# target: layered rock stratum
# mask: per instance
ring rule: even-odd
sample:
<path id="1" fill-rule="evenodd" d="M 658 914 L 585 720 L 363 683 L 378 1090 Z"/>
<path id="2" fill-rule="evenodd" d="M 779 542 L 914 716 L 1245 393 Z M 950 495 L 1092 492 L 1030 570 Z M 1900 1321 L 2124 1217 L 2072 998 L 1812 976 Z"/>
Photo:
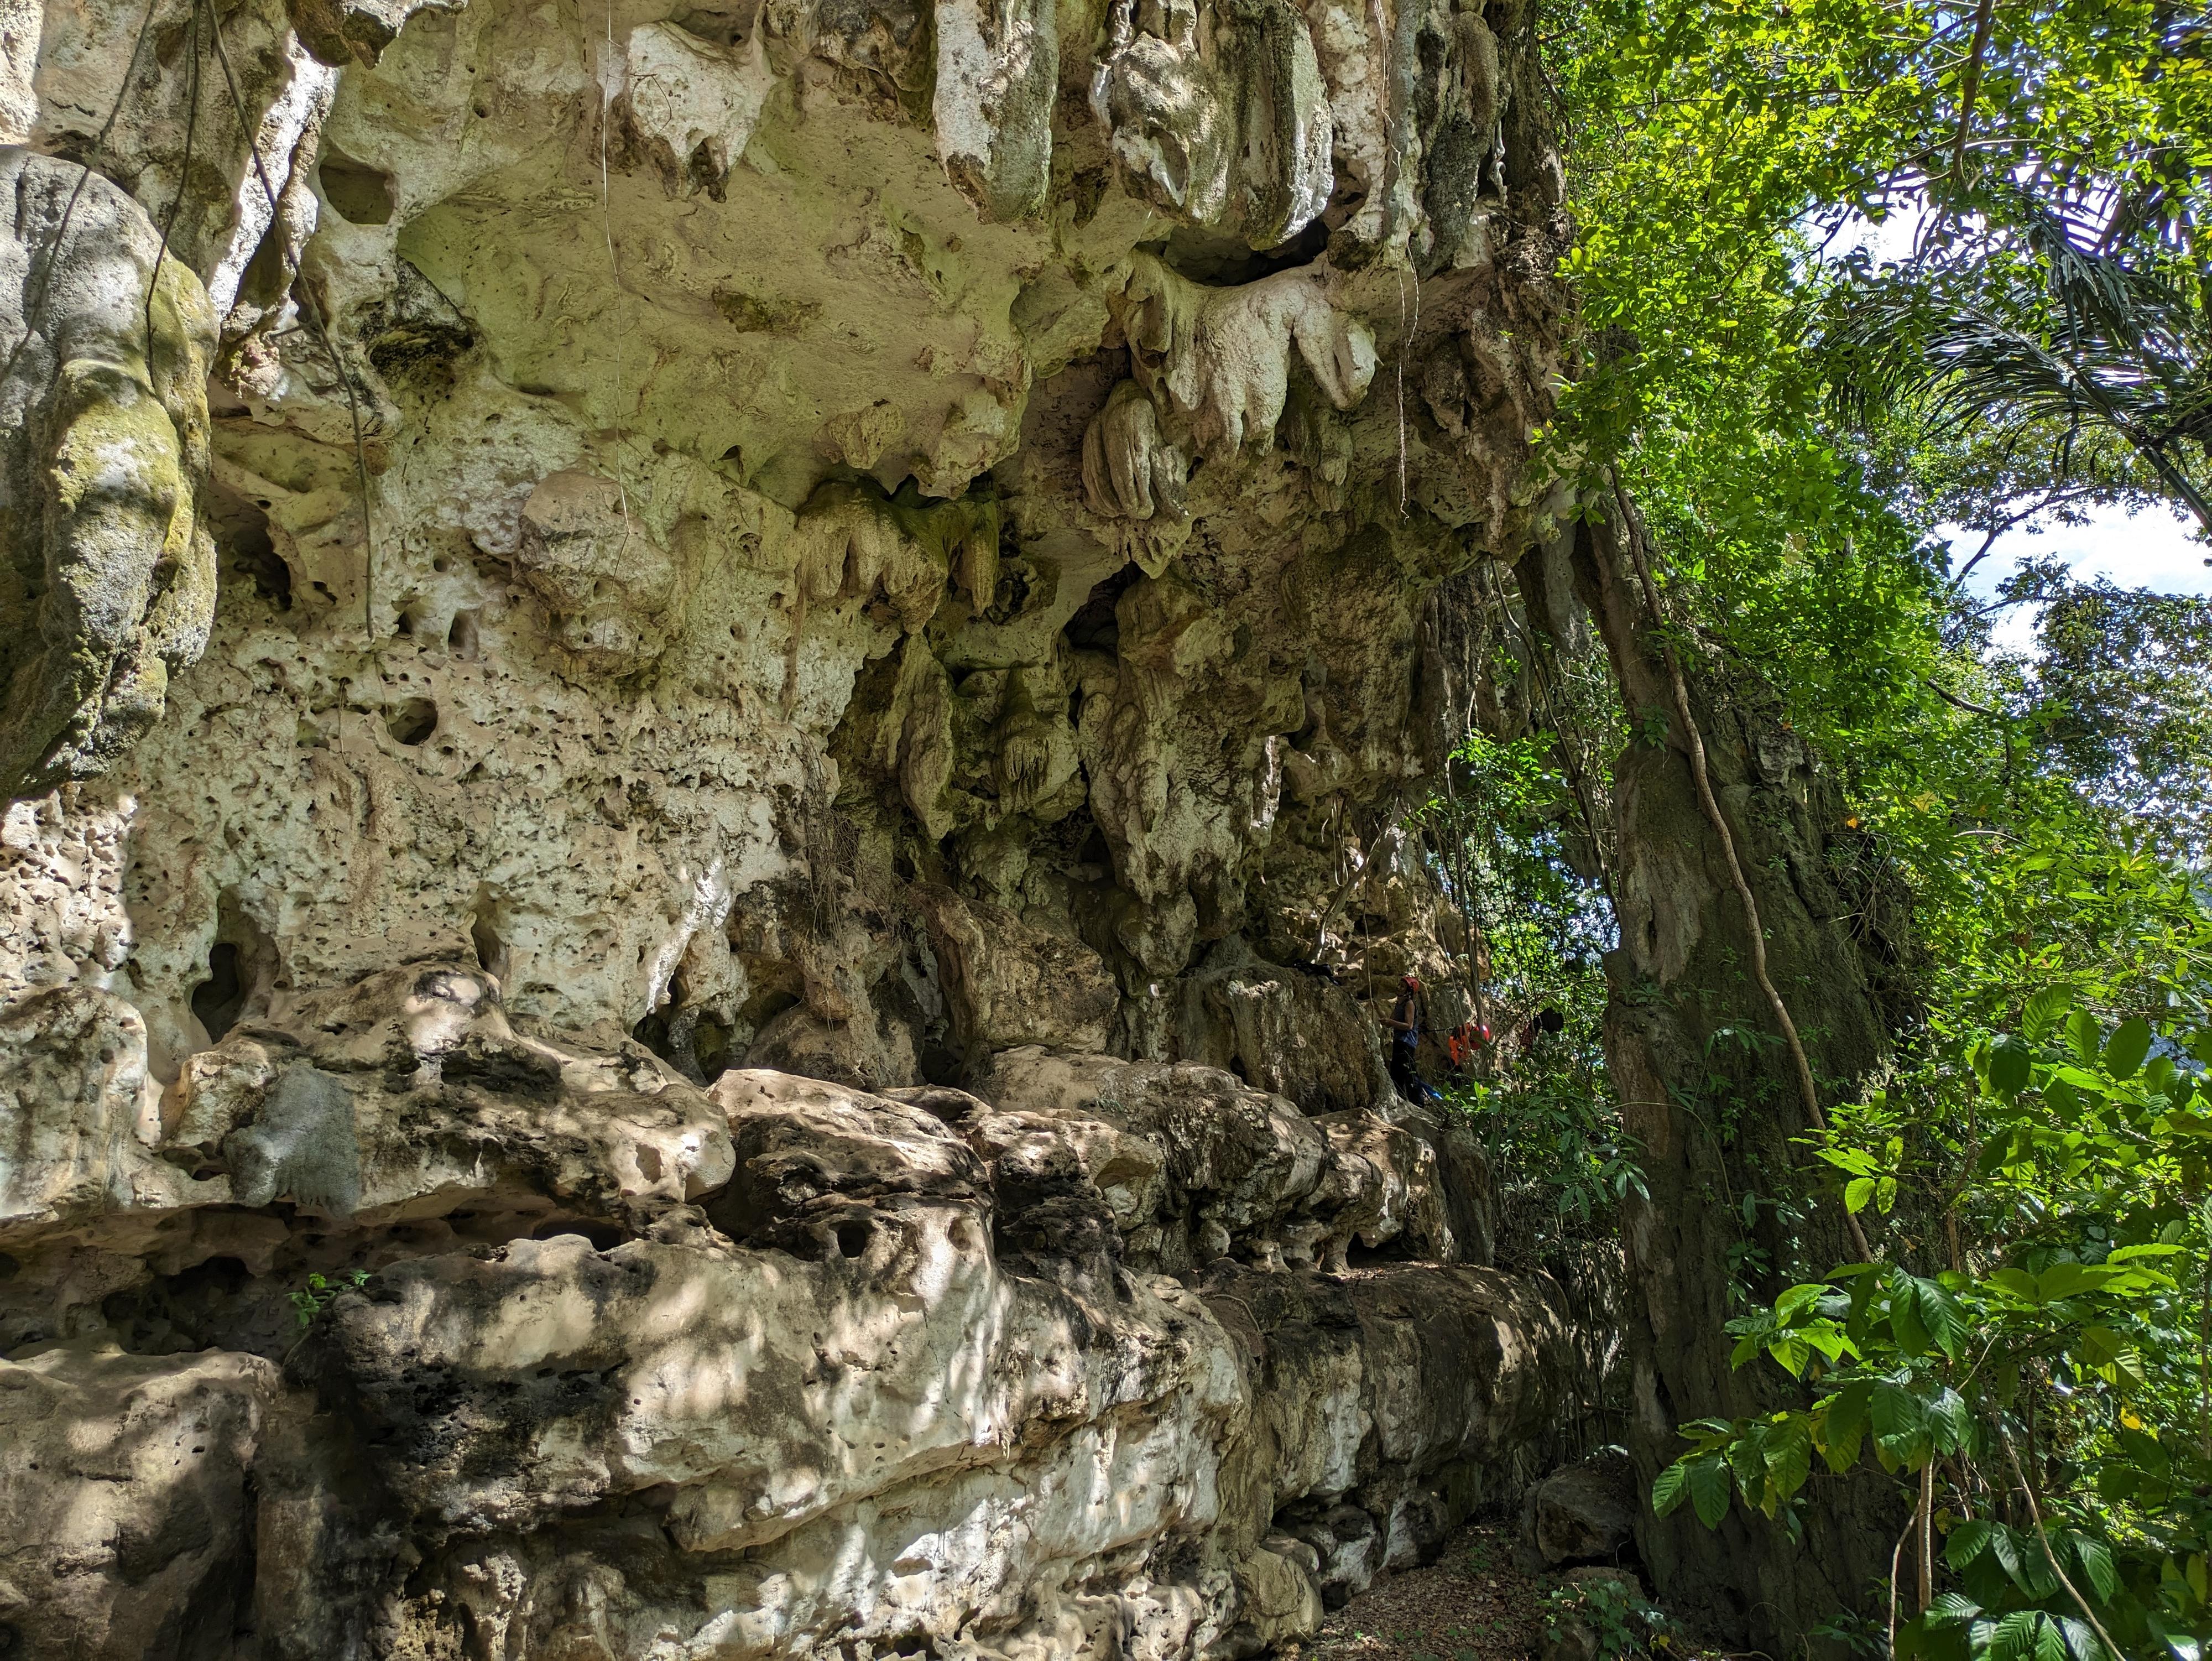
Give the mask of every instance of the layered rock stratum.
<path id="1" fill-rule="evenodd" d="M 1462 946 L 1401 827 L 1485 683 L 1459 627 L 1484 572 L 1558 536 L 1534 453 L 1559 368 L 1560 184 L 1526 0 L 12 0 L 0 9 L 0 1631 L 11 1654 L 109 1658 L 1247 1657 L 1279 1644 L 1525 1480 L 1553 1432 L 1565 1349 L 1547 1286 L 1495 1271 L 1480 1151 L 1390 1091 L 1370 995 Z"/>

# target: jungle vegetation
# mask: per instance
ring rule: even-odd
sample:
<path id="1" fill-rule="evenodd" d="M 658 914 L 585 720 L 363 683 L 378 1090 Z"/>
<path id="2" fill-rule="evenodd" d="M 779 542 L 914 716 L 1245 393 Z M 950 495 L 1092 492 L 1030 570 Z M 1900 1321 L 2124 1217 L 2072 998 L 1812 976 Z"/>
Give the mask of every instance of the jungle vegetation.
<path id="1" fill-rule="evenodd" d="M 2212 600 L 2129 588 L 2031 559 L 1990 592 L 1970 581 L 2008 533 L 2115 508 L 2176 514 L 2212 537 L 2212 16 L 2164 0 L 1567 0 L 1543 25 L 1567 156 L 1583 357 L 1547 447 L 1581 500 L 1640 520 L 1674 650 L 1710 683 L 1769 702 L 1816 752 L 1847 810 L 1851 846 L 1906 903 L 1892 1061 L 1876 1076 L 1820 1079 L 1826 1123 L 1795 1126 L 1795 1191 L 1764 1201 L 1796 1235 L 1729 1263 L 1729 1364 L 1766 1372 L 1771 1411 L 1681 1423 L 1678 1457 L 1650 1483 L 1654 1516 L 1753 1517 L 1789 1536 L 1870 1470 L 1892 1486 L 1888 1573 L 1798 1640 L 1810 1654 L 2199 1661 L 2212 1634 Z M 1539 653 L 1508 632 L 1493 643 L 1501 678 L 1522 678 L 1526 730 L 1469 733 L 1421 830 L 1468 919 L 1497 1045 L 1449 1094 L 1486 1138 L 1533 1251 L 1603 1245 L 1647 1195 L 1607 1078 L 1613 762 L 1668 712 L 1630 709 L 1590 654 Z M 1863 1250 L 1822 1257 L 1811 1221 L 1847 1216 Z"/>

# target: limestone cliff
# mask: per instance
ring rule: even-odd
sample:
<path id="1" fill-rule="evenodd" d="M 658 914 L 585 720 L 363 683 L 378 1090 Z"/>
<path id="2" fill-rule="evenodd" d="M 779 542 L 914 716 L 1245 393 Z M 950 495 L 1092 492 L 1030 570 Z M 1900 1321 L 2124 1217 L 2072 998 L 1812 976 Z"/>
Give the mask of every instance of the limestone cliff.
<path id="1" fill-rule="evenodd" d="M 1561 1346 L 1545 1290 L 1490 1270 L 1480 1155 L 1391 1094 L 1364 992 L 1444 949 L 1428 879 L 1396 834 L 1476 673 L 1419 625 L 1438 586 L 1555 535 L 1529 457 L 1558 366 L 1559 190 L 1524 0 L 702 0 L 32 1 L 0 9 L 0 1628 L 21 1653 L 110 1657 L 1244 1656 L 1279 1640 L 1513 1484 L 1549 1429 Z"/>

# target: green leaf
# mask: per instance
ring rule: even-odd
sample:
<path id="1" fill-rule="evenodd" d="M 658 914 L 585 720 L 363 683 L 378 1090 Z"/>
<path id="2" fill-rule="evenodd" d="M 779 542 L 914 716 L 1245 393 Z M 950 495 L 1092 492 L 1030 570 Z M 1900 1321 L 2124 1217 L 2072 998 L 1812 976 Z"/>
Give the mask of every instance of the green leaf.
<path id="1" fill-rule="evenodd" d="M 2111 1270 L 2070 1262 L 2059 1262 L 2048 1267 L 2037 1279 L 2037 1298 L 2046 1304 L 2100 1288 L 2113 1277 Z"/>
<path id="2" fill-rule="evenodd" d="M 2076 1008 L 2067 1019 L 2064 1030 L 2068 1042 L 2077 1060 L 2086 1064 L 2094 1064 L 2099 1057 L 2099 1023 L 2087 1012 Z"/>
<path id="3" fill-rule="evenodd" d="M 2076 1534 L 2070 1538 L 2074 1554 L 2084 1578 L 2088 1581 L 2100 1602 L 2110 1602 L 2115 1596 L 2119 1585 L 2118 1576 L 2108 1543 L 2095 1536 Z"/>
<path id="4" fill-rule="evenodd" d="M 1994 1525 L 1986 1520 L 1969 1519 L 1959 1524 L 1953 1529 L 1945 1543 L 1945 1559 L 1954 1571 L 1962 1571 L 1989 1549 Z"/>
<path id="5" fill-rule="evenodd" d="M 2038 992 L 2029 1000 L 2023 1013 L 2022 1026 L 2024 1033 L 2031 1042 L 2041 1042 L 2050 1031 L 2053 1022 L 2072 999 L 2071 989 L 2063 986 L 2047 986 Z"/>
<path id="6" fill-rule="evenodd" d="M 1875 1386 L 1869 1402 L 1869 1417 L 1878 1447 L 1899 1463 L 1917 1470 L 1929 1450 L 1925 1405 L 1918 1396 L 1893 1384 L 1885 1383 Z"/>
<path id="7" fill-rule="evenodd" d="M 2040 1630 L 2048 1618 L 2039 1609 L 2020 1609 L 2005 1615 L 1996 1625 L 1991 1635 L 1989 1653 L 1991 1661 L 2042 1661 L 2039 1640 Z"/>
<path id="8" fill-rule="evenodd" d="M 1774 1312 L 1776 1319 L 1784 1324 L 1790 1324 L 1793 1318 L 1814 1306 L 1832 1289 L 1825 1283 L 1803 1283 L 1791 1287 L 1775 1301 Z"/>
<path id="9" fill-rule="evenodd" d="M 1938 1451 L 1956 1451 L 1969 1445 L 1972 1427 L 1972 1418 L 1966 1402 L 1955 1390 L 1946 1387 L 1930 1407 L 1929 1419 Z"/>
<path id="10" fill-rule="evenodd" d="M 1823 1456 L 1832 1471 L 1841 1475 L 1856 1464 L 1868 1418 L 1873 1384 L 1862 1381 L 1847 1386 L 1828 1399 L 1822 1423 Z"/>
<path id="11" fill-rule="evenodd" d="M 1899 1273 L 1891 1295 L 1890 1320 L 1893 1334 L 1900 1350 L 1907 1356 L 1917 1357 L 1925 1354 L 1930 1346 L 1930 1334 L 1921 1313 L 1920 1303 L 1912 1279 Z"/>
<path id="12" fill-rule="evenodd" d="M 1709 1455 L 1697 1460 L 1689 1467 L 1687 1481 L 1694 1509 L 1700 1520 L 1709 1530 L 1717 1528 L 1728 1513 L 1731 1491 L 1731 1477 L 1726 1463 L 1717 1455 Z"/>
<path id="13" fill-rule="evenodd" d="M 1854 1179 L 1846 1184 L 1844 1191 L 1844 1203 L 1848 1212 L 1855 1214 L 1864 1210 L 1875 1194 L 1876 1183 L 1873 1177 L 1862 1177 Z"/>
<path id="14" fill-rule="evenodd" d="M 1944 1354 L 1954 1361 L 1960 1358 L 1968 1335 L 1969 1323 L 1964 1308 L 1950 1291 L 1937 1282 L 1922 1280 L 1916 1284 L 1923 1317 Z"/>
<path id="15" fill-rule="evenodd" d="M 2026 1590 L 2025 1563 L 2015 1531 L 2002 1524 L 1995 1524 L 1989 1541 L 1990 1551 L 2008 1578 Z"/>
<path id="16" fill-rule="evenodd" d="M 1784 1500 L 1796 1494 L 1809 1475 L 1811 1453 L 1809 1425 L 1802 1418 L 1795 1418 L 1771 1439 L 1765 1456 L 1765 1475 L 1772 1495 Z"/>
<path id="17" fill-rule="evenodd" d="M 1653 1482 L 1650 1498 L 1654 1514 L 1663 1517 L 1671 1514 L 1688 1496 L 1686 1469 L 1683 1462 L 1679 1460 L 1660 1471 Z"/>
<path id="18" fill-rule="evenodd" d="M 2015 1267 L 2008 1267 L 1997 1270 L 1988 1278 L 1990 1283 L 2026 1301 L 2037 1301 L 2039 1297 L 2037 1278 L 2025 1270 Z"/>
<path id="19" fill-rule="evenodd" d="M 2118 1265 L 2148 1257 L 2161 1257 L 2184 1254 L 2185 1248 L 2179 1244 L 2162 1243 L 2146 1243 L 2123 1246 L 2112 1250 L 2106 1258 L 2107 1265 Z"/>
<path id="20" fill-rule="evenodd" d="M 2007 1096 L 2015 1096 L 2027 1086 L 2033 1072 L 2033 1051 L 2026 1043 L 2012 1034 L 1999 1035 L 1990 1048 L 1989 1077 L 1991 1088 Z"/>
<path id="21" fill-rule="evenodd" d="M 2151 1047 L 2152 1033 L 2148 1023 L 2139 1018 L 2131 1018 L 2119 1026 L 2104 1049 L 2104 1064 L 2113 1078 L 2122 1080 L 2130 1078 L 2141 1068 Z"/>

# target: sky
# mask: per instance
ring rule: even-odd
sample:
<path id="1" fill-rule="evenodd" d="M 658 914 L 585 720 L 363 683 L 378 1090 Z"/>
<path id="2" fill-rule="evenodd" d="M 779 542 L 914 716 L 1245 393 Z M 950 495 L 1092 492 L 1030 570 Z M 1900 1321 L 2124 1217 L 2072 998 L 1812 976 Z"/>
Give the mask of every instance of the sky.
<path id="1" fill-rule="evenodd" d="M 2122 587 L 2149 588 L 2169 593 L 2212 595 L 2212 568 L 2204 563 L 2212 546 L 2195 539 L 2193 520 L 2154 508 L 2131 514 L 2118 508 L 2094 510 L 2083 525 L 2055 525 L 2041 532 L 2017 530 L 2001 538 L 1969 579 L 1968 592 L 1989 599 L 2024 558 L 2057 557 L 2081 577 L 2102 576 Z M 1893 212 L 1881 226 L 1861 219 L 1839 234 L 1833 246 L 1838 253 L 1854 244 L 1866 247 L 1878 261 L 1901 259 L 1910 254 L 1921 216 L 1909 209 Z M 2025 606 L 1999 622 L 1996 643 L 2012 650 L 2033 645 L 2033 616 Z M 1950 538 L 1954 570 L 1971 558 L 1981 544 L 1980 534 L 1960 532 Z"/>
<path id="2" fill-rule="evenodd" d="M 2080 577 L 2104 577 L 2122 587 L 2149 588 L 2166 593 L 2212 595 L 2212 569 L 2204 563 L 2212 548 L 2193 538 L 2193 521 L 2153 508 L 2130 515 L 2116 508 L 2094 511 L 2086 523 L 2075 526 L 2056 525 L 2041 532 L 2015 531 L 2001 538 L 1968 580 L 1967 591 L 1988 599 L 2024 558 L 2057 557 Z M 2026 650 L 2033 644 L 2033 609 L 2021 606 L 1998 621 L 1994 643 L 2008 650 Z M 1951 537 L 1954 570 L 1969 560 L 1981 544 L 1980 533 L 1961 532 Z"/>

